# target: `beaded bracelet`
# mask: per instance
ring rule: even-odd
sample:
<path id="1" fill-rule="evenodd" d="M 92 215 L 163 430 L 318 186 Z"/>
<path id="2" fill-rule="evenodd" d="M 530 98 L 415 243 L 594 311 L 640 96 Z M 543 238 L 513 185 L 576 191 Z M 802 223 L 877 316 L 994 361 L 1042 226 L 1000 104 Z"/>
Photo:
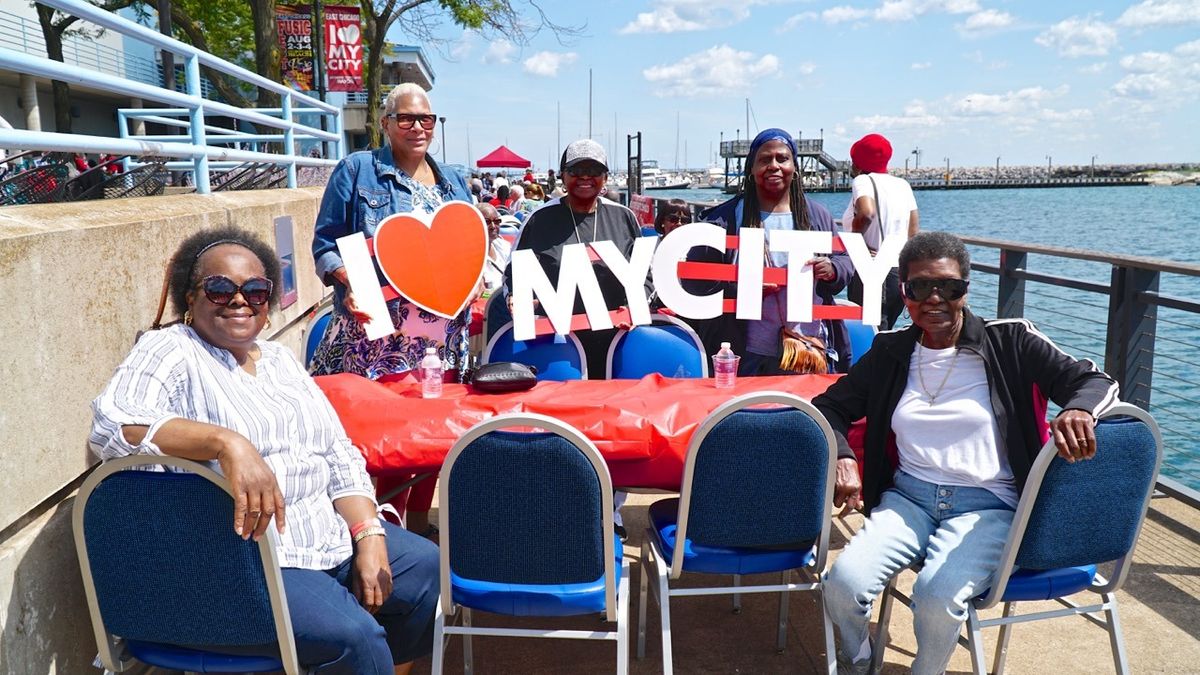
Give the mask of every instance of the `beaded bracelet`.
<path id="1" fill-rule="evenodd" d="M 353 535 L 353 543 L 356 544 L 365 538 L 373 536 L 386 536 L 386 530 L 380 526 L 374 526 L 372 527 L 368 527 Z"/>
<path id="2" fill-rule="evenodd" d="M 381 524 L 378 518 L 371 518 L 356 524 L 350 527 L 350 533 L 353 538 L 355 536 L 368 527 L 381 527 Z"/>

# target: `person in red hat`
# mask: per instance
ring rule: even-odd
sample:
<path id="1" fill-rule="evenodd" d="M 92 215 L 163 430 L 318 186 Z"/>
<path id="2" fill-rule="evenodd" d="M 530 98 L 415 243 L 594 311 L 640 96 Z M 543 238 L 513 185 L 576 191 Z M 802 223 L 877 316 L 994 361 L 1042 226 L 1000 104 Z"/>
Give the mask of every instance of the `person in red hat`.
<path id="1" fill-rule="evenodd" d="M 863 234 L 868 247 L 874 253 L 886 238 L 897 236 L 907 239 L 915 235 L 919 228 L 919 215 L 912 189 L 904 179 L 889 174 L 887 166 L 892 154 L 892 147 L 888 140 L 880 134 L 868 134 L 853 144 L 850 150 L 853 180 L 851 202 L 843 219 L 844 228 Z M 898 272 L 893 268 L 884 283 L 883 312 L 881 328 L 886 330 L 892 328 L 905 306 L 900 293 Z M 863 291 L 860 277 L 855 273 L 848 289 L 848 298 L 861 305 Z"/>

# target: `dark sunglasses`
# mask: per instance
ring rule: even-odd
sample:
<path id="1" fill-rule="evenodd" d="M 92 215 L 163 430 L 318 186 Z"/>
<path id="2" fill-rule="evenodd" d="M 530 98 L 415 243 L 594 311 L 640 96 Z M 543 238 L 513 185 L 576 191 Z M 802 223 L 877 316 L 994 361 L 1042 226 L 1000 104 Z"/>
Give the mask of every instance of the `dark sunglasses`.
<path id="1" fill-rule="evenodd" d="M 597 165 L 585 165 L 566 169 L 566 174 L 576 177 L 600 177 L 608 172 L 603 166 Z"/>
<path id="2" fill-rule="evenodd" d="M 687 224 L 693 222 L 690 216 L 682 214 L 670 214 L 665 217 L 666 222 L 673 223 Z"/>
<path id="3" fill-rule="evenodd" d="M 901 284 L 904 295 L 909 299 L 918 302 L 926 301 L 936 289 L 942 299 L 948 301 L 954 301 L 963 297 L 967 292 L 969 284 L 968 280 L 952 278 L 936 279 L 911 279 Z"/>
<path id="4" fill-rule="evenodd" d="M 400 128 L 405 130 L 410 129 L 417 123 L 425 130 L 433 130 L 437 121 L 437 116 L 432 114 L 389 113 L 383 117 L 393 119 Z"/>
<path id="5" fill-rule="evenodd" d="M 246 303 L 256 306 L 264 305 L 269 302 L 273 289 L 273 284 L 271 280 L 261 277 L 253 277 L 247 280 L 240 286 L 230 279 L 221 275 L 211 275 L 201 280 L 200 287 L 209 301 L 217 306 L 225 306 L 230 304 L 236 295 L 241 294 Z"/>
<path id="6" fill-rule="evenodd" d="M 493 225 L 499 225 L 503 222 L 501 218 L 490 219 L 484 218 L 486 224 Z"/>

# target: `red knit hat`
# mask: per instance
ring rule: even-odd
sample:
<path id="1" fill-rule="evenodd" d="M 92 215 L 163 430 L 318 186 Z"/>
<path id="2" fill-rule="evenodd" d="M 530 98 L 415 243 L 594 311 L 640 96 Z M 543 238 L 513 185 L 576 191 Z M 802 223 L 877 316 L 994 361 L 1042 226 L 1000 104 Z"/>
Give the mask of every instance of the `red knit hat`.
<path id="1" fill-rule="evenodd" d="M 892 146 L 884 136 L 877 134 L 868 134 L 852 145 L 850 150 L 850 154 L 853 164 L 863 171 L 870 173 L 887 173 L 887 165 L 892 155 Z"/>

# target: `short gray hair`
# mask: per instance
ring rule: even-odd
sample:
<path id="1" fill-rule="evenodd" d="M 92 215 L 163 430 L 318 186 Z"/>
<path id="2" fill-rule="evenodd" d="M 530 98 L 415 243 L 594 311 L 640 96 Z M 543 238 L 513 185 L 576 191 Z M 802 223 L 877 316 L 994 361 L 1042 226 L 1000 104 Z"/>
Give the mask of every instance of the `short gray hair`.
<path id="1" fill-rule="evenodd" d="M 510 185 L 510 196 L 512 196 L 516 199 L 523 199 L 525 195 L 524 188 L 520 185 Z"/>
<path id="2" fill-rule="evenodd" d="M 401 98 L 407 97 L 422 98 L 429 104 L 428 92 L 419 85 L 411 82 L 406 82 L 395 86 L 388 94 L 385 100 L 383 114 L 389 114 L 395 112 Z"/>

